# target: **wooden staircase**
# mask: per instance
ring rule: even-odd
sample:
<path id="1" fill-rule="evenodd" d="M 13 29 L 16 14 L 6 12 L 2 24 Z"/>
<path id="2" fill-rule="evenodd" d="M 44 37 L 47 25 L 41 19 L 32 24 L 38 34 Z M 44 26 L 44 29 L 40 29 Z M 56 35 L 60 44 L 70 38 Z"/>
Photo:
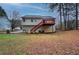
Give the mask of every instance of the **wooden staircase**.
<path id="1" fill-rule="evenodd" d="M 54 25 L 55 23 L 55 21 L 51 20 L 42 20 L 42 21 L 33 27 L 30 31 L 32 33 L 33 33 L 39 28 L 44 25 Z"/>
<path id="2" fill-rule="evenodd" d="M 43 19 L 39 24 L 35 25 L 30 31 L 32 33 L 36 31 L 37 29 L 43 25 Z"/>

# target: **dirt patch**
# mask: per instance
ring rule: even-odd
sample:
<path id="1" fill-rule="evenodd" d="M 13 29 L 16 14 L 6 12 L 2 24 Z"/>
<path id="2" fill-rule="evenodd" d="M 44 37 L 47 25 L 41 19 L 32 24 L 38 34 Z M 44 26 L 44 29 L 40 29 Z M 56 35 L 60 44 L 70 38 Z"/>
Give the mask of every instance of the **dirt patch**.
<path id="1" fill-rule="evenodd" d="M 79 38 L 78 35 L 79 35 L 79 32 L 78 31 L 66 31 L 66 32 L 60 32 L 53 35 L 53 34 L 47 34 L 47 35 L 33 35 L 31 36 L 30 39 L 32 40 L 28 43 L 28 47 L 24 50 L 27 51 L 28 54 L 46 54 L 49 55 L 50 54 L 56 55 L 57 54 L 58 55 L 68 54 L 69 55 L 69 54 L 71 55 L 72 54 L 74 55 L 74 54 L 79 54 Z M 32 37 L 32 36 L 34 36 Z M 32 39 L 31 39 L 32 38 Z"/>

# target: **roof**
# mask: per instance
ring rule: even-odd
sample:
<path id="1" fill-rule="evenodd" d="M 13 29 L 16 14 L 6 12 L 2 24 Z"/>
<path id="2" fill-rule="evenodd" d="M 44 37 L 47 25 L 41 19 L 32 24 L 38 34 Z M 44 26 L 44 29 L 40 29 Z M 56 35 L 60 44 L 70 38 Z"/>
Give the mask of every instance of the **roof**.
<path id="1" fill-rule="evenodd" d="M 23 16 L 20 18 L 27 19 L 56 19 L 50 16 L 46 16 L 34 15 L 25 15 L 27 16 Z"/>

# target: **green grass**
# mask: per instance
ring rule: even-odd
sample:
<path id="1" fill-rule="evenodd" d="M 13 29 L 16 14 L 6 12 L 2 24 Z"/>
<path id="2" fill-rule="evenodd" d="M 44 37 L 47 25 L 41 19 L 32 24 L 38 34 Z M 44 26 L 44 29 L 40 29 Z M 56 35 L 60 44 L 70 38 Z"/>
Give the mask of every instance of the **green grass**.
<path id="1" fill-rule="evenodd" d="M 29 39 L 28 38 L 26 35 L 27 34 L 21 34 L 23 35 L 19 34 L 21 35 L 17 34 L 0 34 L 0 54 L 4 54 L 2 55 L 6 54 L 10 54 L 8 55 L 13 54 L 26 54 L 23 50 L 26 46 Z"/>
<path id="2" fill-rule="evenodd" d="M 0 34 L 0 40 L 3 39 L 15 39 L 16 37 L 16 35 L 12 34 Z"/>

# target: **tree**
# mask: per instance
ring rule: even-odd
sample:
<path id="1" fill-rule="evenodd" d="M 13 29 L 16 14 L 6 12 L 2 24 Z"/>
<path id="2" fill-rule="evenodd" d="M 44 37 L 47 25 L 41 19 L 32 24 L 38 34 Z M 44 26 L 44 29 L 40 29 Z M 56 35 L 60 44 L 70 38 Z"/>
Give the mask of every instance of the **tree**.
<path id="1" fill-rule="evenodd" d="M 0 6 L 0 16 L 6 16 L 7 18 L 7 15 L 3 8 Z"/>
<path id="2" fill-rule="evenodd" d="M 51 3 L 53 4 L 49 4 L 49 8 L 50 8 L 52 12 L 57 10 L 59 12 L 60 20 L 60 29 L 62 29 L 62 3 Z"/>
<path id="3" fill-rule="evenodd" d="M 63 26 L 62 21 L 63 20 L 64 23 L 64 30 L 66 30 L 72 27 L 72 26 L 70 27 L 68 20 L 69 21 L 69 18 L 71 21 L 72 19 L 70 19 L 71 16 L 73 18 L 73 20 L 76 19 L 74 22 L 71 22 L 71 25 L 73 25 L 73 23 L 76 23 L 76 26 L 75 27 L 76 27 L 76 29 L 78 29 L 78 3 L 54 3 L 54 4 L 52 3 L 52 4 L 50 4 L 50 8 L 52 10 L 58 11 L 59 14 L 60 15 L 60 28 Z M 60 7 L 58 8 L 58 7 Z M 75 24 L 74 25 L 75 25 Z"/>
<path id="4" fill-rule="evenodd" d="M 59 8 L 60 14 L 60 29 L 62 29 L 62 11 L 61 7 L 62 9 L 62 4 L 59 4 Z"/>
<path id="5" fill-rule="evenodd" d="M 76 3 L 76 30 L 78 30 L 78 3 Z"/>
<path id="6" fill-rule="evenodd" d="M 78 13 L 79 4 L 77 3 L 74 3 L 72 4 L 72 8 L 71 12 L 72 10 L 71 15 L 73 18 L 74 19 L 75 19 L 72 23 L 73 25 L 73 22 L 75 26 L 74 27 L 77 31 L 78 27 L 78 15 L 79 11 Z"/>
<path id="7" fill-rule="evenodd" d="M 20 19 L 20 15 L 18 11 L 13 11 L 12 15 L 12 19 L 10 20 L 11 24 L 11 26 L 12 32 L 14 28 L 20 26 L 21 24 L 19 17 Z"/>

